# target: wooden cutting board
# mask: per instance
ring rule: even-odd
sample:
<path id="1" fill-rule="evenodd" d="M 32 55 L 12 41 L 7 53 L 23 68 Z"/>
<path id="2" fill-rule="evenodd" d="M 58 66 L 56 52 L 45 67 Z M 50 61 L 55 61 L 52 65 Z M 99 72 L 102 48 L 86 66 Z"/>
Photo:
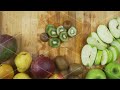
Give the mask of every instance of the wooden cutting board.
<path id="1" fill-rule="evenodd" d="M 81 59 L 80 54 L 81 56 L 81 51 L 82 47 L 86 44 L 86 39 L 91 32 L 96 31 L 97 26 L 100 24 L 107 24 L 109 20 L 118 16 L 120 16 L 120 12 L 110 11 L 69 11 L 60 11 L 62 12 L 56 11 L 38 11 L 40 12 L 34 11 L 29 12 L 27 11 L 13 11 L 15 12 L 9 11 L 5 11 L 0 13 L 0 33 L 3 34 L 9 34 L 14 36 L 15 37 L 16 37 L 18 44 L 18 49 L 17 53 L 19 53 L 21 51 L 27 51 L 32 54 L 33 57 L 41 54 L 48 56 L 53 59 L 55 56 L 62 55 L 66 57 L 70 64 L 71 63 L 81 63 Z M 66 20 L 70 20 L 77 29 L 77 36 L 73 38 L 70 38 L 68 42 L 62 43 L 60 47 L 58 48 L 51 48 L 48 44 L 48 43 L 41 42 L 39 39 L 39 35 L 44 32 L 45 32 L 45 28 L 47 24 L 63 25 L 62 24 L 62 23 Z"/>

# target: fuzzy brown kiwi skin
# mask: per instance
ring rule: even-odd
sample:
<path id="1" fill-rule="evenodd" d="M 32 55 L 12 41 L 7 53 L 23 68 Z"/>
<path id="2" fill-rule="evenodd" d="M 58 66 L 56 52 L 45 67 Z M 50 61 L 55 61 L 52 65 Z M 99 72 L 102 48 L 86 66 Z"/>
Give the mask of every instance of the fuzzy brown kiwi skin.
<path id="1" fill-rule="evenodd" d="M 65 56 L 57 56 L 55 59 L 55 64 L 59 71 L 60 69 L 60 71 L 67 70 L 69 67 L 69 65 L 67 61 L 64 57 Z"/>
<path id="2" fill-rule="evenodd" d="M 70 64 L 69 69 L 69 71 L 70 75 L 75 76 L 79 75 L 83 73 L 85 68 L 84 67 L 83 65 L 74 63 L 72 64 Z"/>

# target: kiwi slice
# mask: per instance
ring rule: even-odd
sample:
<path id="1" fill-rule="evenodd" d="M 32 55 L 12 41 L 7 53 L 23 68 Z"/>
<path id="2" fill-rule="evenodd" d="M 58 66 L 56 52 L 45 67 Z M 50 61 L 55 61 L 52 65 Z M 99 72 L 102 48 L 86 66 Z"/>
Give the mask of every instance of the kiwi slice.
<path id="1" fill-rule="evenodd" d="M 68 31 L 68 35 L 71 37 L 72 37 L 76 36 L 77 32 L 76 28 L 72 26 Z"/>
<path id="2" fill-rule="evenodd" d="M 61 32 L 59 36 L 59 37 L 62 42 L 68 41 L 68 37 L 67 32 L 63 31 L 65 32 Z"/>
<path id="3" fill-rule="evenodd" d="M 52 37 L 58 37 L 57 33 L 55 28 L 49 28 L 48 33 L 49 36 Z"/>
<path id="4" fill-rule="evenodd" d="M 50 24 L 49 23 L 46 27 L 45 31 L 47 34 L 50 28 L 55 28 L 54 25 Z"/>
<path id="5" fill-rule="evenodd" d="M 60 39 L 56 38 L 53 38 L 49 39 L 49 44 L 51 47 L 56 48 L 60 46 Z"/>
<path id="6" fill-rule="evenodd" d="M 57 29 L 57 35 L 60 35 L 61 32 L 66 31 L 67 31 L 63 26 L 59 26 Z"/>

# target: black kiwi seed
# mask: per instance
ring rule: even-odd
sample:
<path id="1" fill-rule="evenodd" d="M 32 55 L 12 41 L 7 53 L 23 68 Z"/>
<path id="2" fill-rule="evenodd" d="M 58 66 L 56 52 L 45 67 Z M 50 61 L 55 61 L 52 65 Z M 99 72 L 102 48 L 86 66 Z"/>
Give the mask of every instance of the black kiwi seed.
<path id="1" fill-rule="evenodd" d="M 67 60 L 62 56 L 57 56 L 55 59 L 55 63 L 57 67 L 60 71 L 65 70 L 67 70 L 69 66 Z"/>

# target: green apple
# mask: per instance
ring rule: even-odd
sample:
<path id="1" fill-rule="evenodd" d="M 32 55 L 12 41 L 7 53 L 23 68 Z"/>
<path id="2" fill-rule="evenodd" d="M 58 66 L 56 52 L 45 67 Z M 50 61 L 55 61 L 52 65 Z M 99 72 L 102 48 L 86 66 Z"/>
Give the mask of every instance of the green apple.
<path id="1" fill-rule="evenodd" d="M 105 74 L 101 69 L 91 69 L 87 74 L 85 78 L 88 79 L 106 79 L 106 75 Z"/>
<path id="2" fill-rule="evenodd" d="M 119 64 L 115 62 L 111 62 L 113 63 L 108 63 L 110 64 L 106 65 L 105 70 L 105 72 L 108 78 L 111 79 L 120 79 L 120 64 Z"/>
<path id="3" fill-rule="evenodd" d="M 106 49 L 107 48 L 107 44 L 103 43 L 95 32 L 90 33 L 92 34 L 87 38 L 87 43 L 90 45 L 97 47 L 97 49 L 102 50 Z"/>
<path id="4" fill-rule="evenodd" d="M 109 55 L 109 59 L 107 63 L 109 63 L 113 61 L 113 55 L 111 50 L 108 50 Z"/>
<path id="5" fill-rule="evenodd" d="M 107 64 L 107 63 L 109 59 L 109 53 L 106 48 L 105 50 L 103 50 L 102 58 L 101 61 L 101 65 L 103 65 Z"/>
<path id="6" fill-rule="evenodd" d="M 111 45 L 116 47 L 118 50 L 120 54 L 120 43 L 116 40 L 114 40 L 111 44 Z"/>
<path id="7" fill-rule="evenodd" d="M 108 49 L 112 51 L 113 60 L 111 61 L 116 61 L 118 57 L 119 52 L 118 51 L 116 47 L 114 46 L 110 46 Z"/>
<path id="8" fill-rule="evenodd" d="M 119 20 L 119 18 L 115 19 L 110 20 L 108 25 L 109 27 L 109 29 L 112 35 L 116 38 L 120 38 L 120 23 L 118 22 Z"/>
<path id="9" fill-rule="evenodd" d="M 81 58 L 83 65 L 91 67 L 93 64 L 95 60 L 97 52 L 97 48 L 95 47 L 93 47 L 87 44 L 88 45 L 86 45 L 82 48 L 81 57 Z"/>
<path id="10" fill-rule="evenodd" d="M 102 51 L 98 50 L 95 61 L 95 65 L 100 65 L 102 57 L 102 53 L 104 53 Z"/>
<path id="11" fill-rule="evenodd" d="M 99 25 L 97 29 L 97 33 L 101 40 L 104 42 L 109 44 L 112 43 L 113 39 L 113 37 L 108 29 L 105 25 Z"/>
<path id="12" fill-rule="evenodd" d="M 117 40 L 120 44 L 120 39 L 118 39 Z"/>

